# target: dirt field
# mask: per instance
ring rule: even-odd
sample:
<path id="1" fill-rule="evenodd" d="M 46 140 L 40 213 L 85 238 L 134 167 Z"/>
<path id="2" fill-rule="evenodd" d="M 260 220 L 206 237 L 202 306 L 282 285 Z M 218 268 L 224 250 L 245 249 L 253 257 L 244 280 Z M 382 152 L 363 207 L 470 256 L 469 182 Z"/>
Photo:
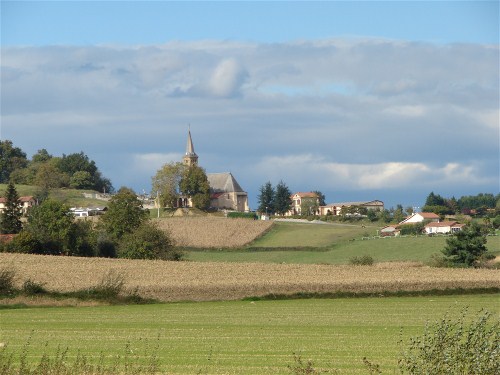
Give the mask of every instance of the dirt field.
<path id="1" fill-rule="evenodd" d="M 210 248 L 225 248 L 242 247 L 254 240 L 268 230 L 274 224 L 270 221 L 265 221 L 234 218 L 235 219 L 207 217 L 175 217 L 171 218 L 158 220 L 159 227 L 168 231 L 175 241 L 176 246 L 187 247 Z"/>
<path id="2" fill-rule="evenodd" d="M 124 276 L 126 285 L 129 290 L 137 289 L 141 296 L 153 298 L 163 301 L 188 301 L 233 300 L 251 296 L 261 296 L 271 294 L 290 294 L 300 292 L 376 292 L 406 290 L 419 290 L 458 288 L 500 287 L 500 271 L 483 269 L 454 269 L 432 268 L 415 263 L 382 263 L 372 266 L 291 265 L 287 264 L 235 263 L 210 263 L 176 262 L 44 256 L 0 253 L 0 268 L 9 267 L 15 270 L 18 276 L 16 283 L 20 286 L 27 279 L 45 284 L 45 289 L 61 291 L 72 291 L 95 286 L 111 270 Z"/>

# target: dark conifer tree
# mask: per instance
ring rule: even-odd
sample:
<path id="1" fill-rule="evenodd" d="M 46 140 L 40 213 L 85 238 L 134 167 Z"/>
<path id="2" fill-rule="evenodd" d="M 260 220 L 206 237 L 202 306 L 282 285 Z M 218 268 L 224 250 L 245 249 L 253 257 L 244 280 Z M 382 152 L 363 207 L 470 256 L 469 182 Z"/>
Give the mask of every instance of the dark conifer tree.
<path id="1" fill-rule="evenodd" d="M 20 232 L 22 228 L 22 224 L 21 220 L 22 214 L 20 207 L 19 197 L 16 189 L 13 183 L 9 183 L 6 190 L 5 197 L 6 201 L 5 203 L 5 207 L 1 215 L 1 219 L 0 223 L 1 233 L 6 234 L 16 234 Z"/>

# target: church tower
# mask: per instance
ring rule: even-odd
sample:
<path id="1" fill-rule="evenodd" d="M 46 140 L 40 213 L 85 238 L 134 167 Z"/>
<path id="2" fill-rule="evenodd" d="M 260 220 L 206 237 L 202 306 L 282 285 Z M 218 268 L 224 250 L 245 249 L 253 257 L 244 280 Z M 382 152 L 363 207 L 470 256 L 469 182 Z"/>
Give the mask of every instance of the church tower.
<path id="1" fill-rule="evenodd" d="M 186 152 L 183 158 L 183 163 L 188 166 L 197 165 L 198 161 L 198 155 L 195 153 L 191 135 L 189 128 L 188 133 L 188 137 L 187 141 Z"/>

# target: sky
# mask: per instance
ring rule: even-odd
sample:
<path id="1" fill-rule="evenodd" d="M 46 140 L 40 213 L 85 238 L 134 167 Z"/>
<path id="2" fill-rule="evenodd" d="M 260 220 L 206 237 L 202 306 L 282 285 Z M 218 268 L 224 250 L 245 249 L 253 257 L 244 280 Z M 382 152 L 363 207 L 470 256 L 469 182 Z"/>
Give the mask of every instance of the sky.
<path id="1" fill-rule="evenodd" d="M 499 63 L 499 1 L 325 1 L 321 2 L 257 1 L 244 2 L 94 1 L 1 1 L 1 140 L 10 140 L 30 157 L 43 147 L 55 156 L 83 151 L 94 160 L 104 176 L 110 178 L 115 188 L 127 186 L 139 193 L 151 191 L 151 178 L 163 164 L 183 159 L 189 126 L 200 164 L 208 172 L 231 172 L 249 195 L 250 207 L 256 209 L 259 188 L 269 180 L 274 186 L 283 180 L 292 192 L 320 190 L 328 203 L 380 199 L 389 207 L 397 205 L 421 207 L 430 191 L 446 197 L 499 192 Z"/>

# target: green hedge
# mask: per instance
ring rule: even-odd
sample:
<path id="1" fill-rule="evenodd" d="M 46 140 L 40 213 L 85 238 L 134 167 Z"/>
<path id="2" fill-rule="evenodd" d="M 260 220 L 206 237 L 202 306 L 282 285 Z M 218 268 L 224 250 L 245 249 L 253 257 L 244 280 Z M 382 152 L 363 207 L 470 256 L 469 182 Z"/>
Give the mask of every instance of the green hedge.
<path id="1" fill-rule="evenodd" d="M 256 220 L 258 219 L 257 215 L 253 212 L 229 212 L 227 215 L 228 218 L 244 218 Z"/>

